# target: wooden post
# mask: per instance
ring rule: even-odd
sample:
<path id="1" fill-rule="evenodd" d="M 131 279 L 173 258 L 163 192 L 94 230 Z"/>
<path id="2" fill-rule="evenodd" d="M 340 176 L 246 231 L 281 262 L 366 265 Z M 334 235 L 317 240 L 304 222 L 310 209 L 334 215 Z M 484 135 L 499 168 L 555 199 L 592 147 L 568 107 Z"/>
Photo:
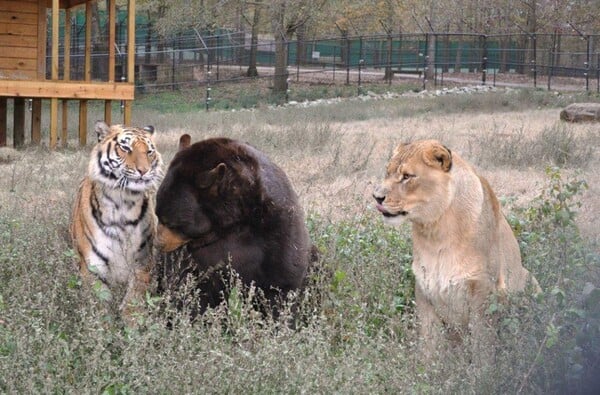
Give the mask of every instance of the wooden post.
<path id="1" fill-rule="evenodd" d="M 7 97 L 0 97 L 0 147 L 6 146 L 7 142 Z"/>
<path id="2" fill-rule="evenodd" d="M 127 26 L 128 30 L 127 37 L 127 64 L 128 68 L 127 73 L 127 81 L 133 84 L 135 81 L 135 0 L 128 0 L 128 21 Z M 124 116 L 124 124 L 129 125 L 131 121 L 131 101 L 125 101 Z"/>
<path id="3" fill-rule="evenodd" d="M 24 144 L 25 128 L 24 130 L 25 122 L 25 98 L 14 98 L 14 124 L 13 122 L 14 140 L 13 138 L 14 147 L 22 147 Z"/>
<path id="4" fill-rule="evenodd" d="M 31 139 L 32 143 L 40 145 L 41 141 L 41 128 L 42 106 L 42 99 L 34 98 L 32 101 L 31 127 Z"/>
<path id="5" fill-rule="evenodd" d="M 87 82 L 91 81 L 91 39 L 92 29 L 91 31 L 92 11 L 90 0 L 86 1 L 86 8 L 85 13 L 86 17 L 85 36 L 84 63 L 84 80 Z M 87 100 L 79 100 L 79 138 L 80 146 L 85 146 L 87 142 Z"/>
<path id="6" fill-rule="evenodd" d="M 70 60 L 71 38 L 71 12 L 69 8 L 65 8 L 64 44 L 63 71 L 63 80 L 68 81 L 70 80 Z M 63 147 L 68 147 L 68 100 L 64 99 L 61 101 L 62 109 L 62 115 L 61 119 L 62 123 L 62 128 L 61 138 Z"/>
<path id="7" fill-rule="evenodd" d="M 130 100 L 126 100 L 124 104 L 124 116 L 123 123 L 126 125 L 130 125 L 131 123 L 131 113 L 132 101 Z"/>
<path id="8" fill-rule="evenodd" d="M 58 135 L 58 98 L 51 98 L 50 101 L 50 144 L 49 142 L 50 149 L 55 149 L 57 145 Z"/>
<path id="9" fill-rule="evenodd" d="M 86 21 L 85 26 L 85 37 L 84 60 L 84 81 L 91 81 L 91 52 L 92 20 L 92 12 L 91 1 L 86 1 L 85 18 Z"/>
<path id="10" fill-rule="evenodd" d="M 87 100 L 79 100 L 79 138 L 80 146 L 85 146 L 87 143 Z"/>
<path id="11" fill-rule="evenodd" d="M 62 123 L 61 128 L 61 134 L 62 146 L 67 148 L 68 144 L 68 100 L 64 99 L 61 102 L 62 114 L 61 119 Z"/>
<path id="12" fill-rule="evenodd" d="M 37 41 L 37 80 L 44 80 L 46 73 L 46 63 L 47 21 L 47 4 L 44 2 L 38 2 L 38 18 Z M 42 98 L 32 98 L 32 104 L 31 127 L 31 139 L 32 143 L 39 145 L 41 142 Z"/>
<path id="13" fill-rule="evenodd" d="M 115 56 L 116 34 L 116 0 L 108 0 L 108 71 L 108 82 L 115 82 Z M 112 124 L 112 102 L 106 99 L 104 107 L 104 119 L 107 124 Z"/>
<path id="14" fill-rule="evenodd" d="M 52 34 L 51 43 L 52 47 L 51 50 L 52 54 L 51 61 L 51 78 L 54 82 L 58 80 L 58 66 L 59 61 L 58 57 L 59 43 L 59 0 L 52 0 Z M 51 101 L 50 116 L 50 148 L 53 149 L 56 147 L 58 135 L 58 99 L 52 97 Z"/>

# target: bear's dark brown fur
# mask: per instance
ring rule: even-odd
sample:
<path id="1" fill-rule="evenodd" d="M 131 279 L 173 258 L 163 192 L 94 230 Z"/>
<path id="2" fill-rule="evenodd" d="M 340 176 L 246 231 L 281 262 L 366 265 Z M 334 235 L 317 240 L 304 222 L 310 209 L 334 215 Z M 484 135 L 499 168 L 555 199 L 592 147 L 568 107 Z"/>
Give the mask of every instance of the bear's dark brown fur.
<path id="1" fill-rule="evenodd" d="M 314 259 L 312 247 L 304 220 L 304 214 L 297 197 L 285 173 L 261 152 L 247 144 L 227 138 L 212 138 L 190 145 L 189 136 L 185 135 L 180 138 L 180 149 L 171 162 L 167 173 L 157 193 L 156 211 L 159 221 L 158 244 L 173 252 L 164 255 L 158 270 L 159 290 L 178 291 L 191 277 L 199 302 L 193 313 L 201 312 L 208 306 L 214 306 L 221 302 L 226 291 L 229 267 L 234 270 L 245 285 L 253 284 L 261 289 L 269 302 L 275 302 L 290 291 L 301 287 L 306 276 L 309 262 Z"/>

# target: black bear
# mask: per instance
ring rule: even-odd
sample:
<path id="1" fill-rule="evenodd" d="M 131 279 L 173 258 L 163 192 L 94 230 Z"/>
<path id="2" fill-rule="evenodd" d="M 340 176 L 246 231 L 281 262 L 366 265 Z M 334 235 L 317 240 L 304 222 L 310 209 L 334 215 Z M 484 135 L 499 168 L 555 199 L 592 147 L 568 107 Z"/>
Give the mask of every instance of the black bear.
<path id="1" fill-rule="evenodd" d="M 294 190 L 284 171 L 268 159 L 266 155 L 248 144 L 228 138 L 212 138 L 190 145 L 190 135 L 183 135 L 180 139 L 179 148 L 157 193 L 156 212 L 158 219 L 158 245 L 165 253 L 157 271 L 159 291 L 169 290 L 175 291 L 188 286 L 191 278 L 197 301 L 192 314 L 202 313 L 208 307 L 217 305 L 226 297 L 228 271 L 233 269 L 245 285 L 253 284 L 260 289 L 272 308 L 290 291 L 301 288 L 306 277 L 309 263 L 316 258 L 304 220 L 304 214 Z"/>

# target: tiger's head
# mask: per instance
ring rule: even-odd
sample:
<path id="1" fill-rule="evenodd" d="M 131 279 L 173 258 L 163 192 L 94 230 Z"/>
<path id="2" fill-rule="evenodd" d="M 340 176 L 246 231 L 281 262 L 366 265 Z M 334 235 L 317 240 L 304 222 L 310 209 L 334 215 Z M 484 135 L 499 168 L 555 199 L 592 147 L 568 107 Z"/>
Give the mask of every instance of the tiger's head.
<path id="1" fill-rule="evenodd" d="M 108 125 L 102 121 L 96 121 L 95 130 L 98 136 L 98 142 L 93 149 L 89 165 L 89 173 L 92 178 L 112 188 L 140 192 L 158 188 L 163 176 L 163 163 L 160 153 L 156 150 L 153 140 L 154 126 L 147 126 L 143 128 L 129 127 L 121 125 Z"/>

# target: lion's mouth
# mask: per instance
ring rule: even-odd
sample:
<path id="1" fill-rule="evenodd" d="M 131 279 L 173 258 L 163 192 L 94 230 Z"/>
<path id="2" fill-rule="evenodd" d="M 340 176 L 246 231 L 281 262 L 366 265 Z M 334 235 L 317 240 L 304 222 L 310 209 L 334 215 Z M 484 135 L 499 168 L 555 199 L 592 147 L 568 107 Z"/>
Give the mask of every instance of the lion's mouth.
<path id="1" fill-rule="evenodd" d="M 376 206 L 377 210 L 385 217 L 391 218 L 390 217 L 404 216 L 408 214 L 408 212 L 406 211 L 400 211 L 396 213 L 389 212 L 384 206 L 378 203 Z"/>

